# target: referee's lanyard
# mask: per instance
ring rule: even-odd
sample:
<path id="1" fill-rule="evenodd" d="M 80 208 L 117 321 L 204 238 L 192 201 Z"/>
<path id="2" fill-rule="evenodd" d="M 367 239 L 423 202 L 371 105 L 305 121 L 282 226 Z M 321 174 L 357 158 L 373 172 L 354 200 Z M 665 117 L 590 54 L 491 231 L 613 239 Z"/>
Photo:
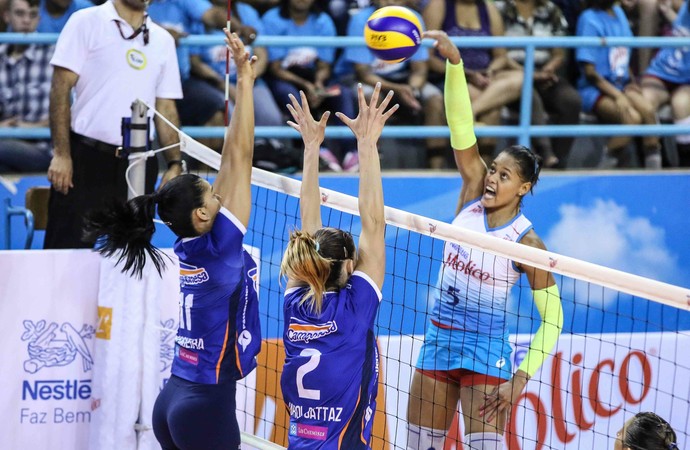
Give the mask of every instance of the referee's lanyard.
<path id="1" fill-rule="evenodd" d="M 147 26 L 148 15 L 145 11 L 143 18 L 143 24 L 133 32 L 130 36 L 126 37 L 123 32 L 120 21 L 118 20 L 114 20 L 117 26 L 120 34 L 123 39 L 128 40 L 132 40 L 136 38 L 136 37 L 143 32 L 144 45 L 147 45 L 149 42 L 149 30 Z"/>

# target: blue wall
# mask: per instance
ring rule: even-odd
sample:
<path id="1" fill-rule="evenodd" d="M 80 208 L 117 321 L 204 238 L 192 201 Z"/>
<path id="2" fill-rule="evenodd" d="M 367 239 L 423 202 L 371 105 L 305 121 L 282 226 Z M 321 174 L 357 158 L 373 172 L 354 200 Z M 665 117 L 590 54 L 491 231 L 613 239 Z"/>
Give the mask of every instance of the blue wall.
<path id="1" fill-rule="evenodd" d="M 690 226 L 690 173 L 674 173 L 655 175 L 622 173 L 613 175 L 545 174 L 535 189 L 535 195 L 525 198 L 523 209 L 549 250 L 595 263 L 690 288 L 690 240 L 687 236 Z M 442 242 L 389 227 L 387 235 L 389 250 L 387 268 L 389 275 L 384 288 L 384 299 L 379 315 L 380 331 L 385 334 L 422 333 L 426 319 L 423 314 L 414 314 L 412 310 L 425 311 L 429 306 L 428 292 L 435 281 L 442 253 Z M 657 331 L 671 329 L 690 329 L 690 314 L 583 283 L 559 278 L 566 317 L 566 332 L 591 332 Z M 264 213 L 255 208 L 253 229 L 265 231 L 248 234 L 247 242 L 262 248 L 262 257 L 271 263 L 263 270 L 261 282 L 268 321 L 266 328 L 270 336 L 280 335 L 280 302 L 272 300 L 278 296 L 277 273 L 287 231 L 296 225 L 297 200 L 254 190 L 255 201 L 272 206 Z M 460 185 L 459 177 L 451 173 L 431 176 L 386 176 L 384 183 L 385 203 L 390 206 L 444 221 L 452 221 Z M 523 277 L 511 296 L 509 320 L 512 331 L 528 332 L 536 328 L 529 287 Z M 322 177 L 322 186 L 356 196 L 358 187 L 356 177 Z M 10 198 L 13 205 L 23 205 L 24 191 L 30 186 L 47 184 L 44 177 L 27 177 L 18 182 L 18 194 Z M 352 229 L 355 235 L 359 227 L 356 218 L 337 213 L 323 216 L 334 225 Z M 12 228 L 12 248 L 22 248 L 24 236 L 21 218 L 14 218 Z M 175 241 L 173 236 L 164 226 L 159 226 L 154 241 L 157 246 L 168 247 Z M 40 248 L 43 232 L 38 232 L 32 248 Z M 0 188 L 2 200 L 11 196 L 4 188 Z"/>

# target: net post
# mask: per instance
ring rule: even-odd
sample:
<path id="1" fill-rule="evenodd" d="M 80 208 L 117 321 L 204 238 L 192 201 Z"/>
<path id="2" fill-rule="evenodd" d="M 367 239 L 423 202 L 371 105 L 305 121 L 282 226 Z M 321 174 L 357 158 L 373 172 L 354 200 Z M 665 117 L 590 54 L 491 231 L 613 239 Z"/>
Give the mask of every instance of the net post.
<path id="1" fill-rule="evenodd" d="M 132 189 L 128 189 L 128 200 L 134 197 L 145 193 L 146 165 L 143 153 L 148 150 L 149 136 L 149 128 L 148 107 L 143 101 L 136 99 L 131 106 L 132 114 L 129 122 L 125 117 L 123 120 L 123 149 L 125 155 L 129 155 L 129 162 L 128 171 Z"/>

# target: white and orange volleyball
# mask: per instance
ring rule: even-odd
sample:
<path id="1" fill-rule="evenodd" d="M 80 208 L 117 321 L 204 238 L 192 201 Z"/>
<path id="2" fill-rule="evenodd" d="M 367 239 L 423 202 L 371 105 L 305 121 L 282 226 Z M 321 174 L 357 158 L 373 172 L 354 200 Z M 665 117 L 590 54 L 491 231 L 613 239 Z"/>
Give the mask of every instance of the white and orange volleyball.
<path id="1" fill-rule="evenodd" d="M 413 56 L 421 44 L 423 28 L 421 22 L 417 16 L 411 9 L 400 6 L 386 6 L 375 11 L 368 19 L 364 31 L 365 42 L 369 50 L 379 59 L 391 63 L 401 62 Z"/>

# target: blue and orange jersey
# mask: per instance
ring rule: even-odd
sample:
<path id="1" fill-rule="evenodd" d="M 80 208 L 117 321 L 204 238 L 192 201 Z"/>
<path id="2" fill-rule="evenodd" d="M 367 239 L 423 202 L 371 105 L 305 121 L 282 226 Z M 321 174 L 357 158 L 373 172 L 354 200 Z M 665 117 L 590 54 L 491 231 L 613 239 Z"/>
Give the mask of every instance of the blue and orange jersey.
<path id="1" fill-rule="evenodd" d="M 199 237 L 178 239 L 174 248 L 180 262 L 180 275 L 179 324 L 175 344 L 175 353 L 171 373 L 189 381 L 205 384 L 215 384 L 243 378 L 256 366 L 256 355 L 260 349 L 261 336 L 258 312 L 256 285 L 257 267 L 250 255 L 243 249 L 242 242 L 247 228 L 225 208 L 221 208 L 214 222 L 211 231 Z"/>
<path id="2" fill-rule="evenodd" d="M 325 292 L 321 314 L 316 314 L 308 304 L 301 302 L 308 290 L 304 287 L 292 288 L 285 292 L 284 309 L 285 324 L 283 337 L 286 355 L 281 381 L 282 393 L 290 416 L 289 435 L 289 448 L 294 450 L 331 449 L 344 449 L 353 450 L 369 448 L 373 418 L 376 407 L 379 360 L 374 330 L 375 320 L 382 294 L 374 282 L 363 272 L 355 271 L 344 288 L 337 292 Z"/>

